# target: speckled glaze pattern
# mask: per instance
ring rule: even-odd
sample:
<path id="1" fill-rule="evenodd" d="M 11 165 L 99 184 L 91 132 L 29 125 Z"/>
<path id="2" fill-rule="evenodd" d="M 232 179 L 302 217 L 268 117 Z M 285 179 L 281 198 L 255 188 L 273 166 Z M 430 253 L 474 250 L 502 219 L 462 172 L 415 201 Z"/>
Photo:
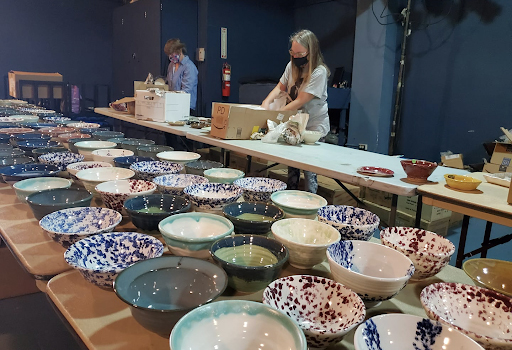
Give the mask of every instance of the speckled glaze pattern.
<path id="1" fill-rule="evenodd" d="M 121 222 L 122 218 L 121 214 L 111 209 L 95 207 L 80 207 L 74 208 L 63 209 L 49 214 L 43 217 L 39 223 L 40 227 L 55 241 L 66 247 L 88 236 L 104 232 L 110 232 Z"/>
<path id="2" fill-rule="evenodd" d="M 374 232 L 378 227 L 380 223 L 379 217 L 375 214 L 367 210 L 350 206 L 336 205 L 328 205 L 318 209 L 318 221 L 326 223 L 335 228 L 341 233 L 341 240 L 361 240 L 368 241 L 372 236 Z"/>
<path id="3" fill-rule="evenodd" d="M 69 152 L 58 152 L 56 153 L 49 153 L 42 155 L 38 157 L 40 163 L 47 164 L 52 164 L 58 166 L 62 170 L 66 170 L 67 166 L 74 163 L 81 162 L 84 160 L 84 156 L 82 155 Z"/>
<path id="4" fill-rule="evenodd" d="M 342 340 L 346 333 L 365 320 L 366 311 L 363 301 L 352 291 L 346 287 L 330 279 L 315 276 L 301 275 L 283 277 L 271 283 L 265 290 L 263 294 L 263 303 L 268 305 L 284 313 L 297 322 L 305 334 L 309 349 L 323 349 Z"/>
<path id="5" fill-rule="evenodd" d="M 420 300 L 429 318 L 454 327 L 474 340 L 488 350 L 504 350 L 512 348 L 512 298 L 488 289 L 459 283 L 434 283 L 424 288 L 420 295 Z"/>
<path id="6" fill-rule="evenodd" d="M 243 191 L 240 187 L 230 184 L 208 183 L 196 184 L 185 187 L 183 191 L 185 195 L 193 204 L 198 210 L 216 210 L 220 211 L 227 204 L 237 201 L 242 195 Z"/>
<path id="7" fill-rule="evenodd" d="M 244 190 L 243 195 L 245 201 L 262 201 L 266 202 L 270 201 L 271 194 L 277 191 L 285 190 L 287 186 L 285 182 L 275 179 L 260 177 L 246 177 L 234 181 L 233 184 L 240 187 Z"/>
<path id="8" fill-rule="evenodd" d="M 176 163 L 160 161 L 143 161 L 141 162 L 133 163 L 130 167 L 131 170 L 135 171 L 137 178 L 142 180 L 151 181 L 156 177 L 166 174 L 176 174 L 183 170 L 183 165 Z"/>
<path id="9" fill-rule="evenodd" d="M 455 245 L 447 239 L 432 232 L 420 229 L 407 227 L 388 227 L 380 232 L 381 243 L 402 253 L 411 259 L 415 267 L 415 272 L 411 279 L 418 280 L 428 278 L 433 276 L 440 272 L 449 262 L 451 257 L 455 251 Z"/>
<path id="10" fill-rule="evenodd" d="M 118 273 L 130 266 L 138 261 L 159 257 L 163 254 L 163 244 L 157 239 L 151 236 L 139 233 L 131 232 L 110 232 L 91 236 L 77 242 L 68 248 L 64 254 L 64 258 L 69 265 L 78 270 L 86 280 L 100 287 L 107 288 L 112 288 L 113 283 Z"/>
<path id="11" fill-rule="evenodd" d="M 106 207 L 120 212 L 124 210 L 123 206 L 126 200 L 134 196 L 152 194 L 156 189 L 156 185 L 150 181 L 129 179 L 127 180 L 120 180 L 105 182 L 96 186 L 96 190 L 100 195 Z"/>
<path id="12" fill-rule="evenodd" d="M 377 302 L 387 300 L 392 298 L 400 292 L 406 285 L 414 272 L 414 266 L 410 259 L 404 255 L 388 247 L 375 243 L 363 241 L 350 241 L 341 241 L 332 245 L 327 248 L 327 256 L 332 275 L 335 280 L 351 289 L 355 292 L 366 302 Z"/>
<path id="13" fill-rule="evenodd" d="M 156 184 L 159 192 L 164 194 L 168 194 L 182 196 L 184 195 L 183 189 L 188 186 L 196 184 L 208 183 L 210 181 L 208 179 L 202 176 L 190 174 L 168 174 L 164 175 L 158 176 L 151 181 Z"/>

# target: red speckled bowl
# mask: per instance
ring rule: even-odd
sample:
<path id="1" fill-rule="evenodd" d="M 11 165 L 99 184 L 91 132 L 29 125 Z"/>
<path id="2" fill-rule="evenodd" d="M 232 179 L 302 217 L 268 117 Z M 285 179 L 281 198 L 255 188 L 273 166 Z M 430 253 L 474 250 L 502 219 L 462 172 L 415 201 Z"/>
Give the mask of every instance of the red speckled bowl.
<path id="1" fill-rule="evenodd" d="M 430 162 L 422 160 L 401 160 L 401 164 L 408 178 L 426 180 L 432 173 L 437 167 L 437 163 L 433 162 Z"/>

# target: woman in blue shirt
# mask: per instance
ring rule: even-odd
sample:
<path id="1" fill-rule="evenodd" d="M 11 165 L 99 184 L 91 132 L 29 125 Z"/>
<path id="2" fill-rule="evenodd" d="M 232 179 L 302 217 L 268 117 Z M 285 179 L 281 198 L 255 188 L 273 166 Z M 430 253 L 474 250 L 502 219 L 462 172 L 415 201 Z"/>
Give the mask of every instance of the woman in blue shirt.
<path id="1" fill-rule="evenodd" d="M 186 45 L 176 38 L 174 39 L 169 39 L 164 46 L 164 52 L 169 58 L 170 62 L 168 67 L 167 82 L 171 91 L 183 91 L 190 94 L 190 114 L 193 115 L 196 108 L 198 76 L 198 71 L 195 65 L 187 55 Z"/>

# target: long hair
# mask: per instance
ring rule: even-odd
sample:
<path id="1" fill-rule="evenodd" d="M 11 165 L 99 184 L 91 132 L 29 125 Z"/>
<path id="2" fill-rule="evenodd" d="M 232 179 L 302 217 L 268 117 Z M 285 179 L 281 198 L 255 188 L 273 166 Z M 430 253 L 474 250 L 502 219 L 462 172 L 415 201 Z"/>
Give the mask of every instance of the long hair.
<path id="1" fill-rule="evenodd" d="M 324 66 L 327 72 L 327 76 L 330 76 L 330 71 L 326 64 L 325 64 L 323 56 L 320 50 L 319 42 L 317 38 L 314 33 L 309 30 L 304 29 L 297 32 L 291 35 L 290 40 L 290 45 L 295 41 L 302 46 L 307 49 L 309 60 L 308 69 L 307 73 L 304 78 L 304 83 L 307 83 L 309 80 L 313 71 L 320 65 Z M 294 81 L 296 81 L 300 78 L 303 73 L 304 68 L 300 68 L 292 64 L 292 76 Z M 292 56 L 290 56 L 290 60 L 292 60 Z"/>

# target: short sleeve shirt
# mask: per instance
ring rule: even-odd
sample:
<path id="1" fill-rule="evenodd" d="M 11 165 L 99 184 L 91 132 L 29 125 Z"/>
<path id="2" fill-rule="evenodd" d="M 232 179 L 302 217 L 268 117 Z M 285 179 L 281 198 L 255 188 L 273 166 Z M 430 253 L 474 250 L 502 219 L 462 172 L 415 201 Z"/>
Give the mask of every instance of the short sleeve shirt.
<path id="1" fill-rule="evenodd" d="M 304 84 L 303 77 L 293 82 L 291 62 L 289 62 L 286 67 L 280 81 L 287 88 L 287 92 L 293 100 L 298 96 L 299 92 L 305 92 L 314 96 L 314 98 L 302 106 L 301 110 L 309 115 L 307 127 L 308 130 L 322 131 L 324 137 L 328 133 L 330 129 L 327 100 L 327 69 L 322 65 L 318 66 L 313 72 L 307 84 Z"/>

